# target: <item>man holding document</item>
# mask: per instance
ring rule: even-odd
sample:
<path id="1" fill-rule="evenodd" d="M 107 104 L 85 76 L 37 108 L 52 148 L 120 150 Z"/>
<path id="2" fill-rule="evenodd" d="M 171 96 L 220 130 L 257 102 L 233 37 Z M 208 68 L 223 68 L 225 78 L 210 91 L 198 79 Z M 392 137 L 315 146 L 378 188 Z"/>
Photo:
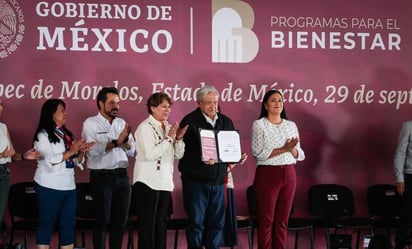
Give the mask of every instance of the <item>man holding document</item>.
<path id="1" fill-rule="evenodd" d="M 190 125 L 183 139 L 186 145 L 184 156 L 179 162 L 179 170 L 181 173 L 184 207 L 188 216 L 188 223 L 186 231 L 187 244 L 189 249 L 201 248 L 212 249 L 221 248 L 223 241 L 223 231 L 225 220 L 225 198 L 224 185 L 228 170 L 234 163 L 246 161 L 246 155 L 241 153 L 239 134 L 235 129 L 232 121 L 226 116 L 218 112 L 218 105 L 219 93 L 214 86 L 203 86 L 197 93 L 197 109 L 185 116 L 180 123 L 180 127 L 184 127 Z"/>

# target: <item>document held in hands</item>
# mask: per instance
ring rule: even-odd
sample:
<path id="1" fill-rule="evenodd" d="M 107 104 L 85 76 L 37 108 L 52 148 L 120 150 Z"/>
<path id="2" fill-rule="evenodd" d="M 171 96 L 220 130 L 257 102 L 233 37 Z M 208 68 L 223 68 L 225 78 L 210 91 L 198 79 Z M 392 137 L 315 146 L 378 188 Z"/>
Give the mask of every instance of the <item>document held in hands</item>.
<path id="1" fill-rule="evenodd" d="M 237 130 L 216 130 L 199 129 L 202 152 L 202 161 L 207 161 L 211 159 L 215 160 L 216 162 L 227 163 L 236 163 L 241 161 L 241 154 L 240 135 Z"/>

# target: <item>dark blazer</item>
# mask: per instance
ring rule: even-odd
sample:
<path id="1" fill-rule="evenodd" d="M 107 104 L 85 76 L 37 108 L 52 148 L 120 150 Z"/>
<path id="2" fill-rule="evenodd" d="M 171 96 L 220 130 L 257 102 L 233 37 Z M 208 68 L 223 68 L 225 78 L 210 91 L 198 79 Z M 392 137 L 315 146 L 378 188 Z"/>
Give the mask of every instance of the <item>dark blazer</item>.
<path id="1" fill-rule="evenodd" d="M 185 146 L 185 152 L 183 157 L 179 162 L 179 170 L 181 173 L 181 179 L 186 180 L 217 185 L 224 184 L 225 177 L 227 176 L 227 163 L 217 163 L 214 165 L 207 165 L 201 161 L 201 146 L 199 132 L 199 128 L 214 130 L 234 130 L 234 126 L 230 118 L 220 113 L 217 114 L 218 118 L 214 127 L 207 121 L 199 107 L 196 110 L 186 115 L 180 123 L 180 127 L 183 127 L 188 124 L 189 126 L 184 138 Z"/>

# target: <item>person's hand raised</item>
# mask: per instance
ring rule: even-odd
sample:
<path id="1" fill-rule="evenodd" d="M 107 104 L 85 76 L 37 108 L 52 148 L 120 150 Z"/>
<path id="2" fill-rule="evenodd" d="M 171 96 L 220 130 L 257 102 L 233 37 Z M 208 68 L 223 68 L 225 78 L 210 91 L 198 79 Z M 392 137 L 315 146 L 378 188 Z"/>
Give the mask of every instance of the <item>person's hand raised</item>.
<path id="1" fill-rule="evenodd" d="M 286 151 L 291 151 L 294 147 L 295 149 L 295 147 L 299 141 L 299 139 L 294 137 L 295 138 L 291 138 L 287 140 L 286 141 L 283 147 L 284 147 Z"/>
<path id="2" fill-rule="evenodd" d="M 177 130 L 176 136 L 176 140 L 181 140 L 184 136 L 189 126 L 190 125 L 187 125 Z"/>
<path id="3" fill-rule="evenodd" d="M 118 138 L 117 141 L 117 142 L 119 145 L 124 143 L 128 141 L 128 138 L 131 131 L 131 127 L 130 125 L 126 123 L 124 128 L 121 133 L 120 133 Z"/>

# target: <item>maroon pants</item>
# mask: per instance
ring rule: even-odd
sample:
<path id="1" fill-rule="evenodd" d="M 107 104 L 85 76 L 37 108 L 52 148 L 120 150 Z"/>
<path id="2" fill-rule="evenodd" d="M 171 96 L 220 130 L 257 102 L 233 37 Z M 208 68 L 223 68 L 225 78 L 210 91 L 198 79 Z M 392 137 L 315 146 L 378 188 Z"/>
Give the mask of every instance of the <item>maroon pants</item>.
<path id="1" fill-rule="evenodd" d="M 287 234 L 288 220 L 291 210 L 296 187 L 296 174 L 294 165 L 285 165 L 283 166 L 258 166 L 256 170 L 254 182 L 256 194 L 258 211 L 258 220 L 259 224 L 258 231 L 258 249 L 286 249 L 287 241 Z"/>

